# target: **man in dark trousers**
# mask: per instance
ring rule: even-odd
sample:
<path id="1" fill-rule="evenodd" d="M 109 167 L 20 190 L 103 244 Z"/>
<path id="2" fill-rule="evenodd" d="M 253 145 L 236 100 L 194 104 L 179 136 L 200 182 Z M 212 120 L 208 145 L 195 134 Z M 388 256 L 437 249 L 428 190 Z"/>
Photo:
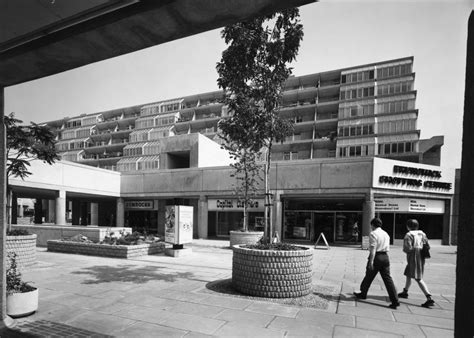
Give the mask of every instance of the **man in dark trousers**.
<path id="1" fill-rule="evenodd" d="M 390 244 L 390 236 L 382 228 L 382 222 L 379 218 L 375 218 L 370 221 L 372 231 L 369 236 L 369 256 L 366 270 L 366 274 L 361 284 L 359 293 L 354 292 L 354 295 L 359 299 L 366 299 L 368 291 L 373 280 L 376 276 L 379 271 L 382 278 L 389 296 L 391 303 L 388 307 L 395 309 L 400 305 L 396 289 L 390 274 L 390 263 L 388 253 Z"/>

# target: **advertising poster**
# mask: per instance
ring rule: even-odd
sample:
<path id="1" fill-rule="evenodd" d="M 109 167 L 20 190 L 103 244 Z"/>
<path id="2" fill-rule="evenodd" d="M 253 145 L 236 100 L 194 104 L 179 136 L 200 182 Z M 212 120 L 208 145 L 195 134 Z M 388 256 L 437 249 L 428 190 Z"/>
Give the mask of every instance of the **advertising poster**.
<path id="1" fill-rule="evenodd" d="M 177 244 L 176 221 L 176 210 L 175 206 L 166 206 L 165 215 L 165 242 L 173 244 Z"/>
<path id="2" fill-rule="evenodd" d="M 191 243 L 193 238 L 193 206 L 166 206 L 165 215 L 165 242 L 172 244 L 179 245 L 187 243 Z"/>
<path id="3" fill-rule="evenodd" d="M 179 230 L 178 240 L 179 244 L 191 243 L 193 238 L 193 206 L 177 206 L 179 213 L 178 219 L 179 225 Z"/>

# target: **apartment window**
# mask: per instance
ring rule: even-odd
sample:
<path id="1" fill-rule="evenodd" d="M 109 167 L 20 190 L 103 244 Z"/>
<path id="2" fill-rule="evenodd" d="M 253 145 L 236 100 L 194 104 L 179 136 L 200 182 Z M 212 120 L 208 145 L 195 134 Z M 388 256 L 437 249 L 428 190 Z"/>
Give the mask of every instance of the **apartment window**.
<path id="1" fill-rule="evenodd" d="M 304 122 L 303 121 L 303 116 L 296 116 L 295 118 L 295 122 L 298 123 Z"/>
<path id="2" fill-rule="evenodd" d="M 401 76 L 412 73 L 412 68 L 410 63 L 407 64 L 397 65 L 393 66 L 389 66 L 378 68 L 377 73 L 377 78 L 379 79 L 392 77 L 397 76 Z"/>
<path id="3" fill-rule="evenodd" d="M 348 126 L 339 128 L 339 136 L 353 136 L 370 135 L 374 134 L 374 131 L 373 124 L 367 124 L 369 125 Z"/>
<path id="4" fill-rule="evenodd" d="M 399 142 L 397 143 L 396 143 L 379 144 L 379 154 L 382 155 L 398 154 L 405 153 L 409 153 L 414 151 L 414 142 Z"/>
<path id="5" fill-rule="evenodd" d="M 298 152 L 285 152 L 283 158 L 285 160 L 294 160 L 298 159 Z"/>

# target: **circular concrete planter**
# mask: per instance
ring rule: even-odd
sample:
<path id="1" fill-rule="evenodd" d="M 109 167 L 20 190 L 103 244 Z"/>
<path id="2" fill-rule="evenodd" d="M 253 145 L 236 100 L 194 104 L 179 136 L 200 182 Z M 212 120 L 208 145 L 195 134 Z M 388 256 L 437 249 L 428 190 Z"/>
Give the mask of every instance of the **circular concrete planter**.
<path id="1" fill-rule="evenodd" d="M 233 287 L 240 292 L 250 295 L 274 298 L 282 298 L 299 297 L 311 293 L 312 279 L 313 255 L 313 249 L 304 248 L 305 250 L 284 251 L 270 250 L 260 250 L 244 248 L 239 245 L 233 246 L 232 283 Z"/>
<path id="2" fill-rule="evenodd" d="M 35 264 L 36 262 L 36 245 L 37 237 L 36 233 L 31 235 L 19 236 L 6 236 L 5 247 L 5 252 L 15 252 L 17 256 L 16 259 L 19 271 L 22 272 L 27 268 Z"/>
<path id="3" fill-rule="evenodd" d="M 255 244 L 263 237 L 264 233 L 263 231 L 230 231 L 230 245 L 231 247 L 235 245 L 246 244 Z"/>
<path id="4" fill-rule="evenodd" d="M 36 288 L 35 290 L 27 292 L 21 293 L 15 293 L 7 295 L 7 302 L 6 306 L 7 314 L 13 318 L 26 316 L 31 314 L 35 312 L 38 308 L 38 296 L 39 292 Z"/>

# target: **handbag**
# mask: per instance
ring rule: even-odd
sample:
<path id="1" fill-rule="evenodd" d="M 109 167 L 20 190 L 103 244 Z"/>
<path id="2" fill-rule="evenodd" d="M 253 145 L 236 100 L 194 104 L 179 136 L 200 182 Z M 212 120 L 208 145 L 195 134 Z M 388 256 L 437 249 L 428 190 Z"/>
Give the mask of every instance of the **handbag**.
<path id="1" fill-rule="evenodd" d="M 427 242 L 423 242 L 423 245 L 420 251 L 420 254 L 423 259 L 426 259 L 431 258 L 430 251 L 430 247 L 428 243 Z"/>

